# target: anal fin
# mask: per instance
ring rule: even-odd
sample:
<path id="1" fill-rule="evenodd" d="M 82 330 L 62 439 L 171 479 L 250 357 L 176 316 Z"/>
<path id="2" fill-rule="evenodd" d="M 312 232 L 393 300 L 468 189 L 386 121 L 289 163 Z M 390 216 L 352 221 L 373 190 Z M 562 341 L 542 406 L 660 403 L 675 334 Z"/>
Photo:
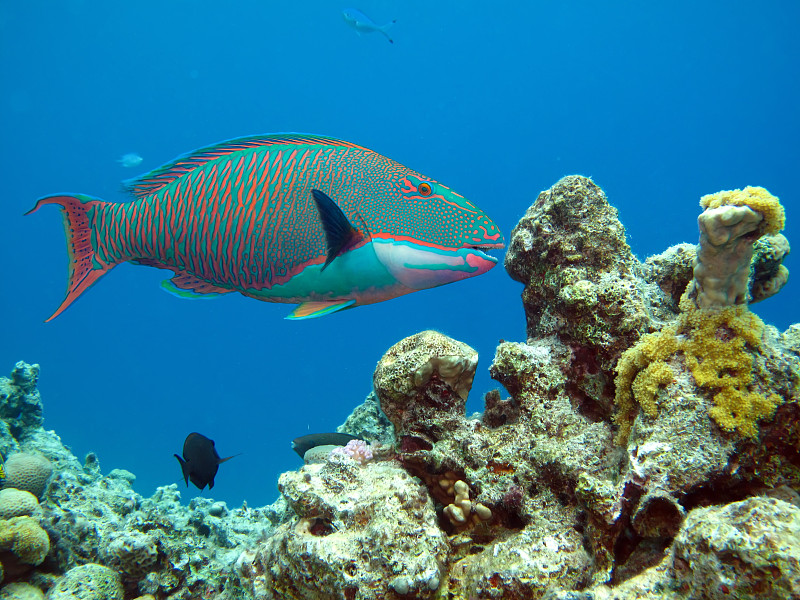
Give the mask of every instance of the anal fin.
<path id="1" fill-rule="evenodd" d="M 351 299 L 347 299 L 336 301 L 312 301 L 304 302 L 297 306 L 285 319 L 298 320 L 314 318 L 326 315 L 341 310 L 348 308 L 354 305 L 356 301 Z"/>
<path id="2" fill-rule="evenodd" d="M 224 294 L 229 293 L 234 290 L 222 288 L 197 277 L 189 273 L 182 271 L 176 271 L 174 276 L 170 279 L 162 281 L 161 287 L 170 293 L 181 298 L 202 299 L 208 299 L 217 297 Z"/>
<path id="3" fill-rule="evenodd" d="M 171 294 L 181 298 L 200 299 L 208 299 L 217 297 L 223 294 L 229 293 L 235 290 L 223 288 L 202 279 L 192 274 L 185 271 L 179 270 L 174 266 L 164 264 L 157 260 L 142 258 L 129 261 L 134 264 L 171 270 L 175 273 L 171 279 L 165 280 L 161 283 L 161 287 Z"/>

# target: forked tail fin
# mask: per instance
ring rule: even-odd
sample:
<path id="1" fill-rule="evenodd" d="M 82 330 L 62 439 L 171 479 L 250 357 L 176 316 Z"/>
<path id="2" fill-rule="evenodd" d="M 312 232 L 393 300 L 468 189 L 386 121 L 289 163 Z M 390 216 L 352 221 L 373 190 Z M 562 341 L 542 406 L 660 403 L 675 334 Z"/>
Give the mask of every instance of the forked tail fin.
<path id="1" fill-rule="evenodd" d="M 56 204 L 61 208 L 64 224 L 69 256 L 69 279 L 66 297 L 58 308 L 46 321 L 50 321 L 59 315 L 87 289 L 115 265 L 99 261 L 92 243 L 92 225 L 89 212 L 105 202 L 85 195 L 58 195 L 40 198 L 36 204 L 26 215 L 36 212 L 40 207 L 49 204 Z"/>

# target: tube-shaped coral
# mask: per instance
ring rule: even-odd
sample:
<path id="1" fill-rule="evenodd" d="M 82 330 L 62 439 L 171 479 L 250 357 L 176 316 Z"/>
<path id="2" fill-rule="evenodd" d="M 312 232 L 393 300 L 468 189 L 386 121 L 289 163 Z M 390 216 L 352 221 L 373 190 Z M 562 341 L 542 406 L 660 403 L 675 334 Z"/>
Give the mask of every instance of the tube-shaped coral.
<path id="1" fill-rule="evenodd" d="M 700 241 L 694 267 L 694 279 L 687 293 L 699 308 L 722 307 L 748 303 L 749 297 L 749 284 L 754 242 L 764 234 L 777 234 L 784 226 L 784 211 L 778 200 L 762 187 L 747 187 L 742 190 L 725 191 L 702 197 L 700 204 L 705 210 L 698 218 Z"/>

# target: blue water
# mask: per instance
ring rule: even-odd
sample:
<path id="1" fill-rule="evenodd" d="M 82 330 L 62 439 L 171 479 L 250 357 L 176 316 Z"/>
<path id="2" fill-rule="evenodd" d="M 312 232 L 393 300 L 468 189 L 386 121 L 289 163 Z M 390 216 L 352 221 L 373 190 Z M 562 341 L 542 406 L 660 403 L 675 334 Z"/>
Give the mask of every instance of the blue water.
<path id="1" fill-rule="evenodd" d="M 500 267 L 474 279 L 305 322 L 283 320 L 292 307 L 231 296 L 212 301 L 178 300 L 158 288 L 165 271 L 120 265 L 52 323 L 42 323 L 63 300 L 67 265 L 61 218 L 54 207 L 23 218 L 37 197 L 58 192 L 83 192 L 109 200 L 125 200 L 118 183 L 195 148 L 241 135 L 285 131 L 311 132 L 347 139 L 385 154 L 460 191 L 493 217 L 507 235 L 540 191 L 568 173 L 591 175 L 619 210 L 633 250 L 642 258 L 679 242 L 696 242 L 700 195 L 757 184 L 780 197 L 788 213 L 787 237 L 797 245 L 800 103 L 800 2 L 608 2 L 559 0 L 494 4 L 472 2 L 366 1 L 357 6 L 379 24 L 397 18 L 392 45 L 380 34 L 359 36 L 341 17 L 342 4 L 334 2 L 48 1 L 0 2 L 0 258 L 2 262 L 0 372 L 6 375 L 18 359 L 40 363 L 46 423 L 80 456 L 95 450 L 104 471 L 122 467 L 137 474 L 137 490 L 149 495 L 156 486 L 182 481 L 176 459 L 186 434 L 196 430 L 216 440 L 220 455 L 244 453 L 221 467 L 212 496 L 236 504 L 262 505 L 275 500 L 277 475 L 300 464 L 288 444 L 297 435 L 334 429 L 370 391 L 373 367 L 385 350 L 406 335 L 432 327 L 474 346 L 482 356 L 469 408 L 479 410 L 483 393 L 496 386 L 487 375 L 497 341 L 526 339 L 519 285 Z M 783 329 L 796 320 L 794 281 L 776 297 L 753 307 L 763 319 Z M 145 158 L 137 169 L 125 169 L 115 160 L 133 151 Z"/>

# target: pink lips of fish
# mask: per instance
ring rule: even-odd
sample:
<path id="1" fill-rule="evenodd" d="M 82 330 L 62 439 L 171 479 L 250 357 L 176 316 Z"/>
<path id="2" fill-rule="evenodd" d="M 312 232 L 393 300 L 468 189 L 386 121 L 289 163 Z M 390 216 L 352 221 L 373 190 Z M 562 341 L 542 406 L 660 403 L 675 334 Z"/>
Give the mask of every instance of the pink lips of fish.
<path id="1" fill-rule="evenodd" d="M 40 199 L 30 213 L 49 203 L 59 206 L 63 212 L 70 259 L 70 278 L 65 299 L 49 320 L 55 318 L 110 269 L 124 262 L 171 270 L 174 276 L 161 285 L 179 297 L 205 297 L 236 292 L 259 300 L 298 304 L 288 319 L 311 318 L 479 275 L 498 262 L 484 250 L 503 247 L 501 232 L 485 213 L 455 191 L 369 149 L 341 140 L 305 134 L 272 134 L 235 139 L 197 150 L 128 183 L 133 201 L 115 204 L 84 195 L 58 195 Z"/>

